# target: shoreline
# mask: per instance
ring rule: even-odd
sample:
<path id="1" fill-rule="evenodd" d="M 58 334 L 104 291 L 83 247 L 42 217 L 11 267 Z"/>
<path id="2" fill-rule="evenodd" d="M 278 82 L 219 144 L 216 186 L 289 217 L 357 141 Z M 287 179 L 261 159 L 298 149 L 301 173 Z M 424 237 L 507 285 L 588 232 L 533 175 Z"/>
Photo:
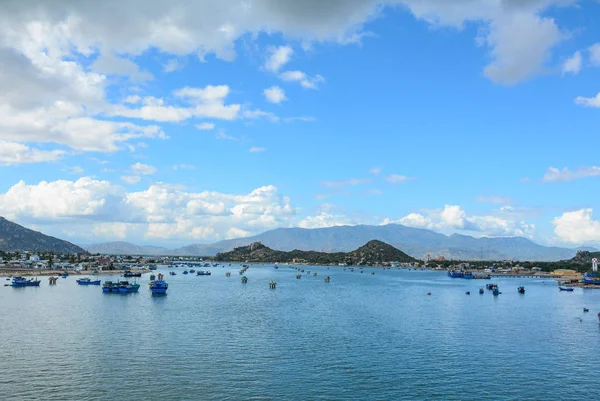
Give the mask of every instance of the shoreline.
<path id="1" fill-rule="evenodd" d="M 65 271 L 63 270 L 46 270 L 26 269 L 4 268 L 0 268 L 0 277 L 18 276 L 29 277 L 36 276 L 45 277 L 62 275 Z M 93 273 L 93 271 L 68 271 L 69 276 L 73 275 L 78 276 L 105 275 L 120 275 L 124 274 L 125 270 L 98 271 L 97 273 Z M 132 272 L 140 272 L 143 274 L 151 272 L 151 270 L 145 269 L 133 269 Z"/>

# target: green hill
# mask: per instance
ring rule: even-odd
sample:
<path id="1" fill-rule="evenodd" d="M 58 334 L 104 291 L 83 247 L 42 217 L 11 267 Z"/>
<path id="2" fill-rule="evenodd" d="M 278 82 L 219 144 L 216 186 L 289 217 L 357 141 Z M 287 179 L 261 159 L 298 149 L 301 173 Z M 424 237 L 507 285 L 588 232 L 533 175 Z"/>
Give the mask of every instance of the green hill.
<path id="1" fill-rule="evenodd" d="M 273 263 L 277 262 L 284 263 L 291 263 L 295 261 L 302 261 L 306 263 L 323 265 L 334 264 L 339 264 L 373 266 L 380 265 L 389 262 L 414 262 L 416 260 L 403 252 L 384 242 L 374 240 L 351 252 L 346 253 L 342 252 L 330 253 L 323 252 L 295 250 L 287 252 L 274 250 L 267 247 L 259 242 L 255 242 L 247 246 L 238 247 L 229 252 L 221 253 L 217 254 L 213 259 L 218 261 Z"/>

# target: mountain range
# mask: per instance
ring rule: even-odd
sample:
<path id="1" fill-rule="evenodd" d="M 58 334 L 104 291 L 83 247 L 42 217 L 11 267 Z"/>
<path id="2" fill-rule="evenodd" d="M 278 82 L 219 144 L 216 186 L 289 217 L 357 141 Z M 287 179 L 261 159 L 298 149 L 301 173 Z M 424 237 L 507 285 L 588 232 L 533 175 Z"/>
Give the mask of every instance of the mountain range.
<path id="1" fill-rule="evenodd" d="M 24 227 L 8 220 L 0 216 L 0 251 L 9 252 L 21 251 L 42 252 L 51 252 L 65 254 L 85 253 L 86 251 L 80 247 L 69 242 L 54 237 L 48 236 L 36 231 Z"/>
<path id="2" fill-rule="evenodd" d="M 379 240 L 398 248 L 415 258 L 424 259 L 428 254 L 432 257 L 442 256 L 447 259 L 462 260 L 520 260 L 553 261 L 569 259 L 575 256 L 577 250 L 597 251 L 593 248 L 585 247 L 574 249 L 543 246 L 523 237 L 515 237 L 475 238 L 470 236 L 455 234 L 449 236 L 429 230 L 409 227 L 397 224 L 391 224 L 380 226 L 359 225 L 355 226 L 340 226 L 314 229 L 294 228 L 278 228 L 255 236 L 221 241 L 213 244 L 194 244 L 174 249 L 170 249 L 158 247 L 138 246 L 124 242 L 114 242 L 84 246 L 90 253 L 120 254 L 170 255 L 177 256 L 213 256 L 218 253 L 230 251 L 237 247 L 245 246 L 258 241 L 267 247 L 283 251 L 297 250 L 327 252 L 349 252 L 372 240 Z"/>

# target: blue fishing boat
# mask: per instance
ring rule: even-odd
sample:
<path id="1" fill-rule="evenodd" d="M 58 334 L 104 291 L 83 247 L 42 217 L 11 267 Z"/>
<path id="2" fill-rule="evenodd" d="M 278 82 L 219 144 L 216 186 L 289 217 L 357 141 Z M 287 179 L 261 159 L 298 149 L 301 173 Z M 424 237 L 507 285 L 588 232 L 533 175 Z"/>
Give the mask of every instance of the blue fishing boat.
<path id="1" fill-rule="evenodd" d="M 274 269 L 278 269 L 279 268 L 278 265 L 274 265 Z"/>
<path id="2" fill-rule="evenodd" d="M 574 288 L 572 287 L 565 287 L 559 286 L 559 290 L 561 291 L 565 291 L 570 292 L 574 291 Z"/>
<path id="3" fill-rule="evenodd" d="M 11 285 L 13 287 L 39 287 L 41 280 L 32 279 L 28 279 L 23 277 L 13 277 Z"/>
<path id="4" fill-rule="evenodd" d="M 582 281 L 584 284 L 599 285 L 600 285 L 600 279 L 597 274 L 595 274 L 585 273 Z"/>
<path id="5" fill-rule="evenodd" d="M 493 292 L 493 296 L 498 296 L 500 293 L 498 288 L 497 286 L 492 290 Z"/>
<path id="6" fill-rule="evenodd" d="M 63 274 L 58 277 L 64 278 L 67 278 L 69 274 L 66 270 L 64 273 L 63 271 Z"/>
<path id="7" fill-rule="evenodd" d="M 150 280 L 153 281 L 157 278 L 156 277 L 153 273 L 151 276 L 150 274 Z"/>
<path id="8" fill-rule="evenodd" d="M 156 270 L 158 268 L 155 266 L 149 266 L 148 269 L 152 271 Z"/>
<path id="9" fill-rule="evenodd" d="M 183 270 L 183 274 L 186 275 L 189 273 L 186 269 L 184 272 Z"/>
<path id="10" fill-rule="evenodd" d="M 189 272 L 191 274 L 195 273 L 197 271 L 194 269 L 190 269 Z"/>
<path id="11" fill-rule="evenodd" d="M 126 281 L 121 281 L 119 287 L 119 293 L 129 293 L 138 292 L 140 285 L 138 284 L 132 284 Z"/>
<path id="12" fill-rule="evenodd" d="M 84 278 L 76 280 L 77 284 L 82 285 L 99 285 L 101 284 L 101 280 L 92 280 L 89 278 Z"/>
<path id="13" fill-rule="evenodd" d="M 448 271 L 448 276 L 452 278 L 463 278 L 464 275 L 462 271 L 457 271 L 452 270 Z"/>
<path id="14" fill-rule="evenodd" d="M 209 271 L 198 271 L 197 274 L 197 276 L 210 276 L 212 273 Z"/>
<path id="15" fill-rule="evenodd" d="M 467 279 L 475 279 L 475 277 L 473 273 L 474 272 L 464 272 L 462 278 Z"/>
<path id="16" fill-rule="evenodd" d="M 155 294 L 160 295 L 166 295 L 166 292 L 168 288 L 168 283 L 167 283 L 163 280 L 163 276 L 164 275 L 160 274 L 158 276 L 158 280 L 152 282 L 150 286 L 150 289 L 153 295 Z"/>

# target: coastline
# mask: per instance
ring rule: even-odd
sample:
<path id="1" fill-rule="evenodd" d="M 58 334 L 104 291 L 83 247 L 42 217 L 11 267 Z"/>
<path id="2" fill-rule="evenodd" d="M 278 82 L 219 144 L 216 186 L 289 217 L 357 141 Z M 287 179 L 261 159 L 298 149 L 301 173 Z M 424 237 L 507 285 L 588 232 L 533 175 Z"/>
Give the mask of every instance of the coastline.
<path id="1" fill-rule="evenodd" d="M 49 276 L 60 276 L 66 271 L 62 270 L 42 270 L 27 268 L 21 268 L 21 269 L 12 267 L 8 268 L 1 267 L 0 270 L 0 277 L 19 276 L 29 277 L 34 276 L 38 276 L 42 277 Z M 98 271 L 96 274 L 89 270 L 83 270 L 79 271 L 75 270 L 69 270 L 67 274 L 78 276 L 101 275 L 120 275 L 124 274 L 125 270 Z M 135 272 L 148 273 L 151 271 L 147 269 L 131 269 L 130 271 Z"/>

